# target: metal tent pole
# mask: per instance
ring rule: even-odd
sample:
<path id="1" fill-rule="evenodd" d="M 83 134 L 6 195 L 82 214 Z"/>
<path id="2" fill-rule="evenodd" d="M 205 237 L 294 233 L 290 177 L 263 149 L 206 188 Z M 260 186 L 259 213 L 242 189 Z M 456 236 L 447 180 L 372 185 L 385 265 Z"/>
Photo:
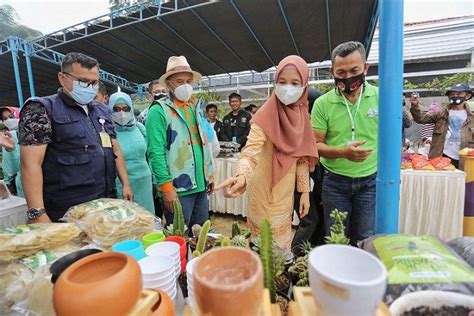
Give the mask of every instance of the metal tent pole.
<path id="1" fill-rule="evenodd" d="M 27 73 L 30 91 L 30 97 L 34 97 L 35 95 L 35 89 L 33 75 L 32 67 L 30 58 L 31 52 L 31 48 L 29 43 L 25 43 L 25 57 L 27 69 Z"/>
<path id="2" fill-rule="evenodd" d="M 8 39 L 12 55 L 13 66 L 14 68 L 14 73 L 18 98 L 19 105 L 20 107 L 22 106 L 24 102 L 22 89 L 21 82 L 19 67 L 18 60 L 18 53 L 19 47 L 18 49 L 19 42 L 14 38 L 10 38 Z"/>
<path id="3" fill-rule="evenodd" d="M 379 23 L 380 33 L 379 49 L 380 53 L 379 68 L 379 101 L 378 167 L 376 208 L 376 233 L 398 233 L 398 226 L 400 179 L 401 149 L 402 108 L 401 106 L 403 86 L 403 0 L 380 0 L 380 19 Z"/>

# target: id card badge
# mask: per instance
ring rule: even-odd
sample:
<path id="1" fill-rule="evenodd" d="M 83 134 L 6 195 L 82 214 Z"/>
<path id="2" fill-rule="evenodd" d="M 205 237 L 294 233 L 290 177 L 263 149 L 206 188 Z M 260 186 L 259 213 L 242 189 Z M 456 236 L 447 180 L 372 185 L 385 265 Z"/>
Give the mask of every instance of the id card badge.
<path id="1" fill-rule="evenodd" d="M 101 118 L 98 120 L 102 127 L 102 131 L 99 133 L 101 141 L 102 147 L 107 148 L 111 148 L 112 146 L 111 139 L 110 137 L 105 130 L 104 126 L 105 122 L 105 119 Z"/>
<path id="2" fill-rule="evenodd" d="M 109 135 L 104 131 L 103 131 L 99 133 L 101 139 L 102 147 L 107 148 L 111 148 L 112 146 L 111 139 Z"/>
<path id="3" fill-rule="evenodd" d="M 347 146 L 350 146 L 358 142 L 359 141 L 353 140 L 349 140 L 351 141 L 347 141 Z"/>

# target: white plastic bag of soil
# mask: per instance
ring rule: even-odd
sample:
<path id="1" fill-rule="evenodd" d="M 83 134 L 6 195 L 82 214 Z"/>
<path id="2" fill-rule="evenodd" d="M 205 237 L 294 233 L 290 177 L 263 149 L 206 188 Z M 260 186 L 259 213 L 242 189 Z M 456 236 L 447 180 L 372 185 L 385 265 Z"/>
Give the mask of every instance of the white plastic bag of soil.
<path id="1" fill-rule="evenodd" d="M 426 290 L 435 290 L 448 291 L 474 295 L 474 271 L 460 256 L 450 249 L 436 237 L 425 235 L 421 236 L 393 234 L 395 235 L 379 235 L 368 238 L 359 243 L 359 247 L 377 256 L 386 266 L 388 274 L 388 285 L 384 300 L 385 304 L 390 304 L 399 297 L 408 293 Z"/>

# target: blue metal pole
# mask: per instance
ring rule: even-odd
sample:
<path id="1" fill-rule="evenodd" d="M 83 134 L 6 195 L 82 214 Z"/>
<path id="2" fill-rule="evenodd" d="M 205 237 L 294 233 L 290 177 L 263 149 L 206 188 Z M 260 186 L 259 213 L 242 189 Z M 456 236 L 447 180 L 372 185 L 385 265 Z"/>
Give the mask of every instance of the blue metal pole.
<path id="1" fill-rule="evenodd" d="M 380 101 L 379 105 L 378 168 L 376 204 L 376 233 L 398 233 L 398 227 L 401 151 L 402 106 L 401 106 L 403 86 L 403 0 L 380 0 L 379 67 L 379 89 Z"/>
<path id="2" fill-rule="evenodd" d="M 31 53 L 31 48 L 29 43 L 25 43 L 25 57 L 27 69 L 27 73 L 30 91 L 30 97 L 34 97 L 35 95 L 35 89 L 33 75 L 30 57 Z"/>
<path id="3" fill-rule="evenodd" d="M 13 65 L 14 69 L 14 73 L 18 98 L 20 108 L 22 106 L 24 102 L 22 89 L 18 61 L 18 44 L 17 40 L 13 38 L 9 38 L 9 43 L 11 48 Z"/>

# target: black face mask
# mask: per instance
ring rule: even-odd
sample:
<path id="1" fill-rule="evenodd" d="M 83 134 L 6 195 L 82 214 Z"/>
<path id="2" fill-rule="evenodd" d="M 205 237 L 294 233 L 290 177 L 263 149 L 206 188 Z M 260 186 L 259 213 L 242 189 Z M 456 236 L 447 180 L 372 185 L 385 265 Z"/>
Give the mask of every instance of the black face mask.
<path id="1" fill-rule="evenodd" d="M 449 99 L 451 105 L 457 105 L 462 104 L 465 100 L 465 98 L 460 96 L 454 96 Z"/>
<path id="2" fill-rule="evenodd" d="M 366 74 L 362 73 L 361 74 L 348 78 L 342 79 L 338 78 L 334 78 L 335 82 L 335 85 L 342 91 L 346 94 L 349 95 L 353 94 L 365 81 L 365 75 Z"/>
<path id="3" fill-rule="evenodd" d="M 157 93 L 159 94 L 154 94 L 153 97 L 154 100 L 160 100 L 162 98 L 167 96 L 166 94 L 162 93 Z"/>

